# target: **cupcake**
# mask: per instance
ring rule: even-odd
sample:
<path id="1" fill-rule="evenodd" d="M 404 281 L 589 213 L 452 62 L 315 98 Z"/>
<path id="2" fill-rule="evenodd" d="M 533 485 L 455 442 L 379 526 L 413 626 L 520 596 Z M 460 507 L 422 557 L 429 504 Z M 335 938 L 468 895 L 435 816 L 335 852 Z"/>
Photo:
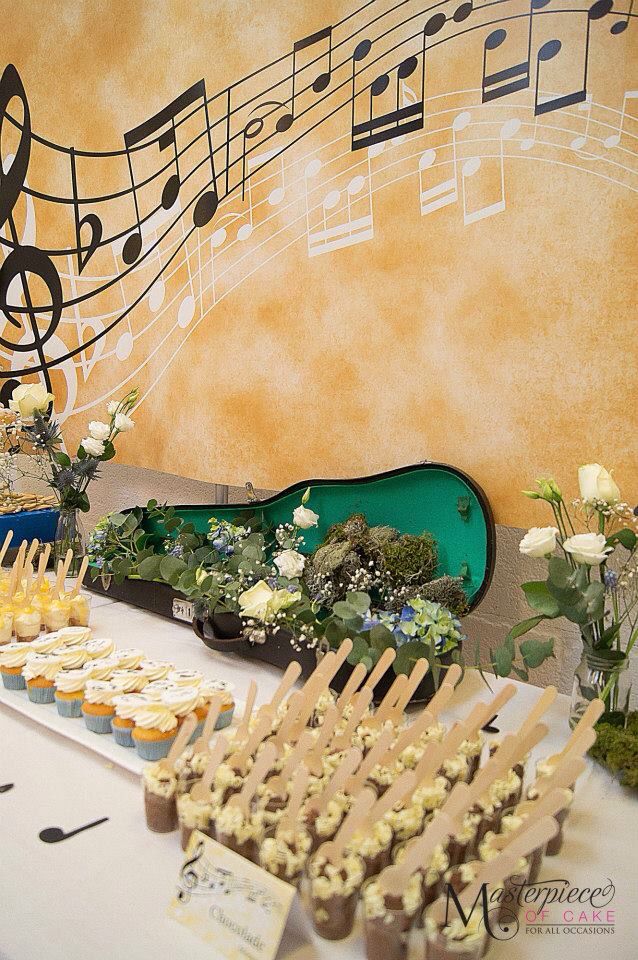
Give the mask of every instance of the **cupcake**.
<path id="1" fill-rule="evenodd" d="M 160 701 L 166 692 L 175 689 L 175 685 L 167 679 L 164 678 L 148 682 L 144 688 L 144 689 L 148 696 L 155 700 Z M 143 675 L 143 671 L 139 671 Z"/>
<path id="2" fill-rule="evenodd" d="M 420 872 L 415 872 L 409 879 L 402 893 L 394 894 L 384 893 L 377 880 L 371 880 L 363 888 L 364 923 L 367 960 L 406 960 L 408 945 L 408 934 L 422 905 L 422 880 Z"/>
<path id="3" fill-rule="evenodd" d="M 13 690 L 22 690 L 26 689 L 26 682 L 22 674 L 22 671 L 26 663 L 28 655 L 32 652 L 30 644 L 14 642 L 4 645 L 0 650 L 0 670 L 4 687 Z"/>
<path id="4" fill-rule="evenodd" d="M 112 702 L 116 712 L 111 722 L 113 736 L 118 745 L 129 748 L 135 747 L 132 736 L 134 724 L 134 711 L 149 699 L 142 694 L 133 692 L 131 693 L 119 693 L 114 697 Z M 115 678 L 111 681 L 119 686 Z"/>
<path id="5" fill-rule="evenodd" d="M 118 661 L 116 657 L 112 656 L 107 656 L 100 658 L 92 659 L 87 662 L 86 666 L 90 673 L 91 679 L 100 680 L 106 680 L 111 678 L 115 670 L 118 670 Z"/>
<path id="6" fill-rule="evenodd" d="M 189 687 L 185 686 L 181 687 L 173 686 L 171 689 L 165 690 L 161 698 L 160 702 L 169 708 L 176 717 L 180 725 L 186 716 L 195 711 L 200 699 L 197 687 Z M 202 720 L 195 729 L 194 736 L 199 735 L 203 726 Z"/>
<path id="7" fill-rule="evenodd" d="M 118 658 L 119 664 L 119 669 L 126 670 L 135 670 L 143 660 L 145 655 L 144 651 L 138 648 L 127 648 L 125 649 L 119 649 L 114 651 L 114 655 Z"/>
<path id="8" fill-rule="evenodd" d="M 231 724 L 235 707 L 234 699 L 232 693 L 234 685 L 220 680 L 204 679 L 198 687 L 200 701 L 196 710 L 199 721 L 205 721 L 212 697 L 222 693 L 222 706 L 215 726 L 215 730 L 223 729 Z"/>
<path id="9" fill-rule="evenodd" d="M 293 830 L 285 830 L 263 840 L 259 852 L 259 862 L 262 867 L 275 876 L 296 887 L 300 884 L 312 844 L 312 838 L 307 831 L 301 828 Z"/>
<path id="10" fill-rule="evenodd" d="M 69 646 L 85 644 L 91 639 L 92 631 L 87 627 L 77 626 L 64 627 L 57 631 L 57 635 L 62 639 L 65 645 Z"/>
<path id="11" fill-rule="evenodd" d="M 84 647 L 79 646 L 65 647 L 60 648 L 55 651 L 57 656 L 61 659 L 63 669 L 78 669 L 84 666 L 90 658 Z"/>
<path id="12" fill-rule="evenodd" d="M 90 615 L 90 611 L 91 599 L 90 595 L 85 595 L 79 594 L 70 598 L 70 606 L 69 625 L 83 627 L 88 627 Z"/>
<path id="13" fill-rule="evenodd" d="M 352 932 L 359 893 L 362 885 L 365 870 L 361 858 L 352 855 L 343 857 L 337 864 L 333 864 L 323 856 L 315 855 L 309 864 L 308 872 L 312 910 L 312 923 L 317 934 L 328 940 L 340 940 L 346 938 Z"/>
<path id="14" fill-rule="evenodd" d="M 52 653 L 64 647 L 64 642 L 57 632 L 52 633 L 48 633 L 32 641 L 31 645 L 34 652 L 41 654 Z"/>
<path id="15" fill-rule="evenodd" d="M 191 687 L 193 686 L 198 687 L 203 681 L 203 676 L 199 671 L 191 670 L 171 670 L 166 677 L 173 685 Z"/>
<path id="16" fill-rule="evenodd" d="M 138 755 L 145 760 L 158 760 L 164 758 L 168 753 L 177 733 L 178 721 L 174 713 L 165 705 L 159 701 L 146 701 L 133 709 L 134 726 L 132 736 Z"/>
<path id="17" fill-rule="evenodd" d="M 140 671 L 133 669 L 117 669 L 112 672 L 110 679 L 117 684 L 123 693 L 140 693 L 147 685 L 147 680 Z"/>
<path id="18" fill-rule="evenodd" d="M 177 827 L 178 823 L 176 801 L 176 779 L 174 773 L 155 761 L 145 767 L 142 775 L 146 821 L 149 830 L 159 833 L 168 833 L 174 831 Z"/>
<path id="19" fill-rule="evenodd" d="M 39 637 L 40 631 L 40 613 L 31 605 L 26 605 L 17 610 L 14 614 L 13 625 L 17 641 L 22 642 L 31 642 Z"/>
<path id="20" fill-rule="evenodd" d="M 143 659 L 139 664 L 138 668 L 143 674 L 149 682 L 165 679 L 170 671 L 174 668 L 173 662 L 168 661 Z"/>
<path id="21" fill-rule="evenodd" d="M 13 634 L 13 622 L 14 618 L 13 611 L 10 609 L 6 608 L 0 611 L 0 645 L 5 645 L 11 642 Z"/>
<path id="22" fill-rule="evenodd" d="M 115 714 L 115 708 L 112 701 L 120 692 L 117 686 L 108 680 L 100 680 L 90 679 L 86 682 L 84 694 L 84 701 L 81 709 L 88 729 L 97 734 L 106 734 L 111 733 L 112 726 L 112 720 Z"/>
<path id="23" fill-rule="evenodd" d="M 55 675 L 55 691 L 54 695 L 59 715 L 70 718 L 78 718 L 82 716 L 82 704 L 84 700 L 84 690 L 89 677 L 88 672 L 82 669 L 62 669 Z"/>
<path id="24" fill-rule="evenodd" d="M 55 687 L 54 680 L 61 667 L 61 660 L 55 653 L 47 654 L 38 654 L 30 652 L 23 670 L 23 676 L 26 682 L 29 698 L 32 702 L 41 704 L 54 702 L 54 693 Z"/>
<path id="25" fill-rule="evenodd" d="M 86 642 L 86 649 L 92 659 L 100 659 L 112 655 L 115 649 L 115 645 L 113 640 L 109 638 L 94 638 Z M 118 667 L 119 665 L 119 661 L 117 661 Z"/>
<path id="26" fill-rule="evenodd" d="M 44 613 L 44 622 L 46 630 L 50 632 L 56 631 L 69 625 L 71 606 L 70 601 L 66 598 L 58 598 L 50 601 L 39 614 Z"/>

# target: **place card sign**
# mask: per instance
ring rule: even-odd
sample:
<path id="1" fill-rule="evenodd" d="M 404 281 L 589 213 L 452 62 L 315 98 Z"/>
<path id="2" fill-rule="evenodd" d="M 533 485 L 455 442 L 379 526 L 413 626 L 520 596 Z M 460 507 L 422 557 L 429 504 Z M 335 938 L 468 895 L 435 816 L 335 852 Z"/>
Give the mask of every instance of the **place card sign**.
<path id="1" fill-rule="evenodd" d="M 172 612 L 173 618 L 186 622 L 191 623 L 194 617 L 194 606 L 193 602 L 182 598 L 174 597 L 172 603 Z"/>
<path id="2" fill-rule="evenodd" d="M 186 926 L 204 941 L 215 946 L 215 955 L 230 960 L 274 960 L 295 894 L 295 888 L 199 832 L 194 830 L 187 849 L 185 861 L 180 871 L 175 895 L 168 909 L 168 916 Z"/>

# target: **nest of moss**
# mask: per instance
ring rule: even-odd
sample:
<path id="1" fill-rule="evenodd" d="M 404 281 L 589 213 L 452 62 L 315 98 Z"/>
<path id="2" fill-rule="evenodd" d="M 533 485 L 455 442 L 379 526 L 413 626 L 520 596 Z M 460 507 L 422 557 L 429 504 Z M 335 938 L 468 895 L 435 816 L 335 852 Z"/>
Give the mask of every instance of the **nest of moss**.
<path id="1" fill-rule="evenodd" d="M 622 727 L 602 722 L 596 726 L 597 738 L 590 751 L 591 756 L 609 770 L 620 782 L 624 786 L 636 789 L 638 785 L 638 711 L 634 711 L 628 715 L 626 726 Z"/>

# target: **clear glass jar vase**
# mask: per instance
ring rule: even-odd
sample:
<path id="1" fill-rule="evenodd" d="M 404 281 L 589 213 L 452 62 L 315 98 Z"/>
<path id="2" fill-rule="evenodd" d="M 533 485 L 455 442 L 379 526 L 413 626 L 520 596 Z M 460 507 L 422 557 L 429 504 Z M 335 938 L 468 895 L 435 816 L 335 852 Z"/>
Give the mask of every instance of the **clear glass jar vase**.
<path id="1" fill-rule="evenodd" d="M 75 508 L 60 508 L 59 517 L 57 525 L 53 552 L 54 562 L 54 567 L 57 571 L 58 562 L 65 559 L 70 548 L 73 552 L 73 557 L 68 572 L 68 576 L 78 576 L 82 559 L 86 552 L 85 532 L 80 517 L 80 511 Z"/>
<path id="2" fill-rule="evenodd" d="M 595 651 L 585 650 L 580 663 L 575 673 L 569 721 L 571 728 L 575 727 L 591 700 L 599 698 L 605 702 L 605 709 L 600 721 L 624 727 L 629 708 L 631 681 L 628 669 L 629 659 L 622 651 L 615 650 Z"/>

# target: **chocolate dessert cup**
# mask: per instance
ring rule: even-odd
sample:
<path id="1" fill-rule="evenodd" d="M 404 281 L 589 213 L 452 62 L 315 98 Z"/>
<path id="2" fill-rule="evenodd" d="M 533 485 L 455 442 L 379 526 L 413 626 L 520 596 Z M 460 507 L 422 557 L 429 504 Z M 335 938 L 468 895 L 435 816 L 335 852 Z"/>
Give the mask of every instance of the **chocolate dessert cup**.
<path id="1" fill-rule="evenodd" d="M 326 899 L 311 896 L 312 908 L 312 921 L 315 932 L 324 939 L 333 941 L 342 940 L 349 936 L 353 928 L 360 890 L 356 890 L 348 896 L 334 895 Z"/>
<path id="2" fill-rule="evenodd" d="M 147 826 L 152 832 L 167 833 L 175 831 L 178 826 L 177 810 L 175 796 L 165 797 L 152 792 L 145 787 L 144 792 L 144 802 Z"/>

